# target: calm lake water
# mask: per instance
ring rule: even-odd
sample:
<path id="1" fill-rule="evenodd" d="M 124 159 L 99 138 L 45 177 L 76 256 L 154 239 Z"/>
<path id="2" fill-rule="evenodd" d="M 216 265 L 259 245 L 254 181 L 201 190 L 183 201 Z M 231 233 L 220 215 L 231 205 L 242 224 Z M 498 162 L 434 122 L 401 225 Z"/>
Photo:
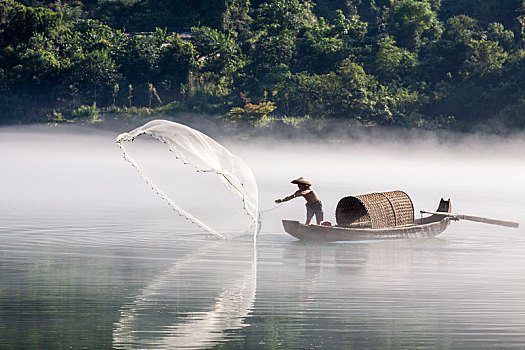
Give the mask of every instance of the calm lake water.
<path id="1" fill-rule="evenodd" d="M 300 143 L 264 140 L 220 141 L 249 164 L 258 180 L 262 228 L 255 245 L 250 234 L 229 240 L 217 240 L 172 211 L 143 181 L 123 157 L 114 140 L 117 134 L 85 128 L 26 127 L 0 129 L 0 349 L 167 349 L 318 349 L 525 349 L 525 329 L 525 138 L 490 139 L 473 136 L 446 146 L 428 137 L 396 140 Z M 435 210 L 441 197 L 451 198 L 454 212 L 521 222 L 522 228 L 514 229 L 465 221 L 455 222 L 435 239 L 304 244 L 283 232 L 281 218 L 304 220 L 304 202 L 300 198 L 276 207 L 272 200 L 293 193 L 295 187 L 288 182 L 300 176 L 310 179 L 323 201 L 327 220 L 334 222 L 336 201 L 343 196 L 400 189 L 412 197 L 417 214 L 420 209 Z M 185 175 L 185 189 L 195 200 L 187 205 L 194 211 L 213 216 L 205 206 L 221 207 L 221 192 L 199 192 L 200 179 Z M 234 213 L 222 216 L 222 222 L 235 221 Z"/>

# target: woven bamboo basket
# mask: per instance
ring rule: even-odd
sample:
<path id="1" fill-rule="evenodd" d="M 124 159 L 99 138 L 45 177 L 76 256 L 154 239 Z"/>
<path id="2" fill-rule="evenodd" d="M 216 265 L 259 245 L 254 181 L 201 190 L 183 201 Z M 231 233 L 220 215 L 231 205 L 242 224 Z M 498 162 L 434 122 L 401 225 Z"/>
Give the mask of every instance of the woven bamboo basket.
<path id="1" fill-rule="evenodd" d="M 338 203 L 336 210 L 336 220 L 338 226 L 347 227 L 353 226 L 362 227 L 369 227 L 375 229 L 385 228 L 414 224 L 414 209 L 413 204 L 409 196 L 403 191 L 395 190 L 397 191 L 375 193 L 353 196 L 344 197 Z"/>

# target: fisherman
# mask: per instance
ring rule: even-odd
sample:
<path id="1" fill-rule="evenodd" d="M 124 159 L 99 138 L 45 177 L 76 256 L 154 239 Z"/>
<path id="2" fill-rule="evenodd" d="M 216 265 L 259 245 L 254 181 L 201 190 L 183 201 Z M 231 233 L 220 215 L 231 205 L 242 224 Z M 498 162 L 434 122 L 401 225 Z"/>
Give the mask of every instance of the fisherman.
<path id="1" fill-rule="evenodd" d="M 281 203 L 292 199 L 298 197 L 304 197 L 306 201 L 306 208 L 307 214 L 306 225 L 309 225 L 315 213 L 317 225 L 320 225 L 324 218 L 324 213 L 322 208 L 322 204 L 317 194 L 312 188 L 312 184 L 308 181 L 302 177 L 301 177 L 290 182 L 293 184 L 297 184 L 299 188 L 295 193 L 282 199 L 275 200 L 275 203 Z"/>

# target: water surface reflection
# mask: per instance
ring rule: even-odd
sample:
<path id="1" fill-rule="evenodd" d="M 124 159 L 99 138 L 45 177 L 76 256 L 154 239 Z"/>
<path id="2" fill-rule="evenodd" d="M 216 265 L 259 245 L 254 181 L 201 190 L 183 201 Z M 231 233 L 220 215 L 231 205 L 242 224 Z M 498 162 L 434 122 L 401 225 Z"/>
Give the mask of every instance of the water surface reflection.
<path id="1" fill-rule="evenodd" d="M 121 308 L 119 321 L 115 325 L 113 333 L 113 344 L 115 348 L 134 348 L 205 349 L 220 341 L 225 341 L 229 335 L 225 332 L 239 329 L 248 325 L 246 318 L 252 310 L 256 292 L 257 263 L 255 245 L 249 243 L 241 245 L 232 241 L 210 242 L 191 253 L 157 276 L 133 298 L 132 302 L 125 305 Z"/>

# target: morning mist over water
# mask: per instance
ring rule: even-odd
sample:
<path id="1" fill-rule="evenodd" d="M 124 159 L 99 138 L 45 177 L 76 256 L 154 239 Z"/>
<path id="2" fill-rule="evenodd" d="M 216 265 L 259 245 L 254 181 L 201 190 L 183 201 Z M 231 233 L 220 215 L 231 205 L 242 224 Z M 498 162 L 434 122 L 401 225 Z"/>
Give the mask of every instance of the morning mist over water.
<path id="1" fill-rule="evenodd" d="M 21 127 L 0 129 L 1 196 L 0 201 L 0 342 L 8 348 L 211 348 L 220 344 L 226 348 L 381 348 L 464 349 L 523 348 L 525 344 L 525 240 L 522 227 L 518 230 L 464 221 L 454 222 L 436 239 L 304 244 L 283 232 L 281 219 L 305 220 L 304 200 L 299 197 L 278 207 L 272 201 L 297 190 L 289 181 L 302 175 L 310 180 L 323 202 L 326 220 L 333 222 L 337 201 L 344 196 L 399 189 L 411 195 L 417 217 L 420 209 L 435 210 L 441 197 L 452 200 L 453 212 L 525 222 L 525 166 L 523 134 L 505 138 L 478 136 L 438 138 L 430 134 L 396 138 L 377 135 L 346 140 L 217 140 L 248 163 L 257 179 L 262 225 L 255 247 L 249 235 L 220 242 L 172 211 L 123 159 L 115 140 L 117 133 L 82 127 Z M 172 176 L 185 183 L 178 195 L 185 206 L 225 226 L 237 218 L 230 208 L 218 215 L 212 209 L 224 210 L 221 204 L 237 205 L 220 187 L 168 162 L 144 155 L 167 187 Z M 171 176 L 162 177 L 163 164 L 170 168 Z"/>

